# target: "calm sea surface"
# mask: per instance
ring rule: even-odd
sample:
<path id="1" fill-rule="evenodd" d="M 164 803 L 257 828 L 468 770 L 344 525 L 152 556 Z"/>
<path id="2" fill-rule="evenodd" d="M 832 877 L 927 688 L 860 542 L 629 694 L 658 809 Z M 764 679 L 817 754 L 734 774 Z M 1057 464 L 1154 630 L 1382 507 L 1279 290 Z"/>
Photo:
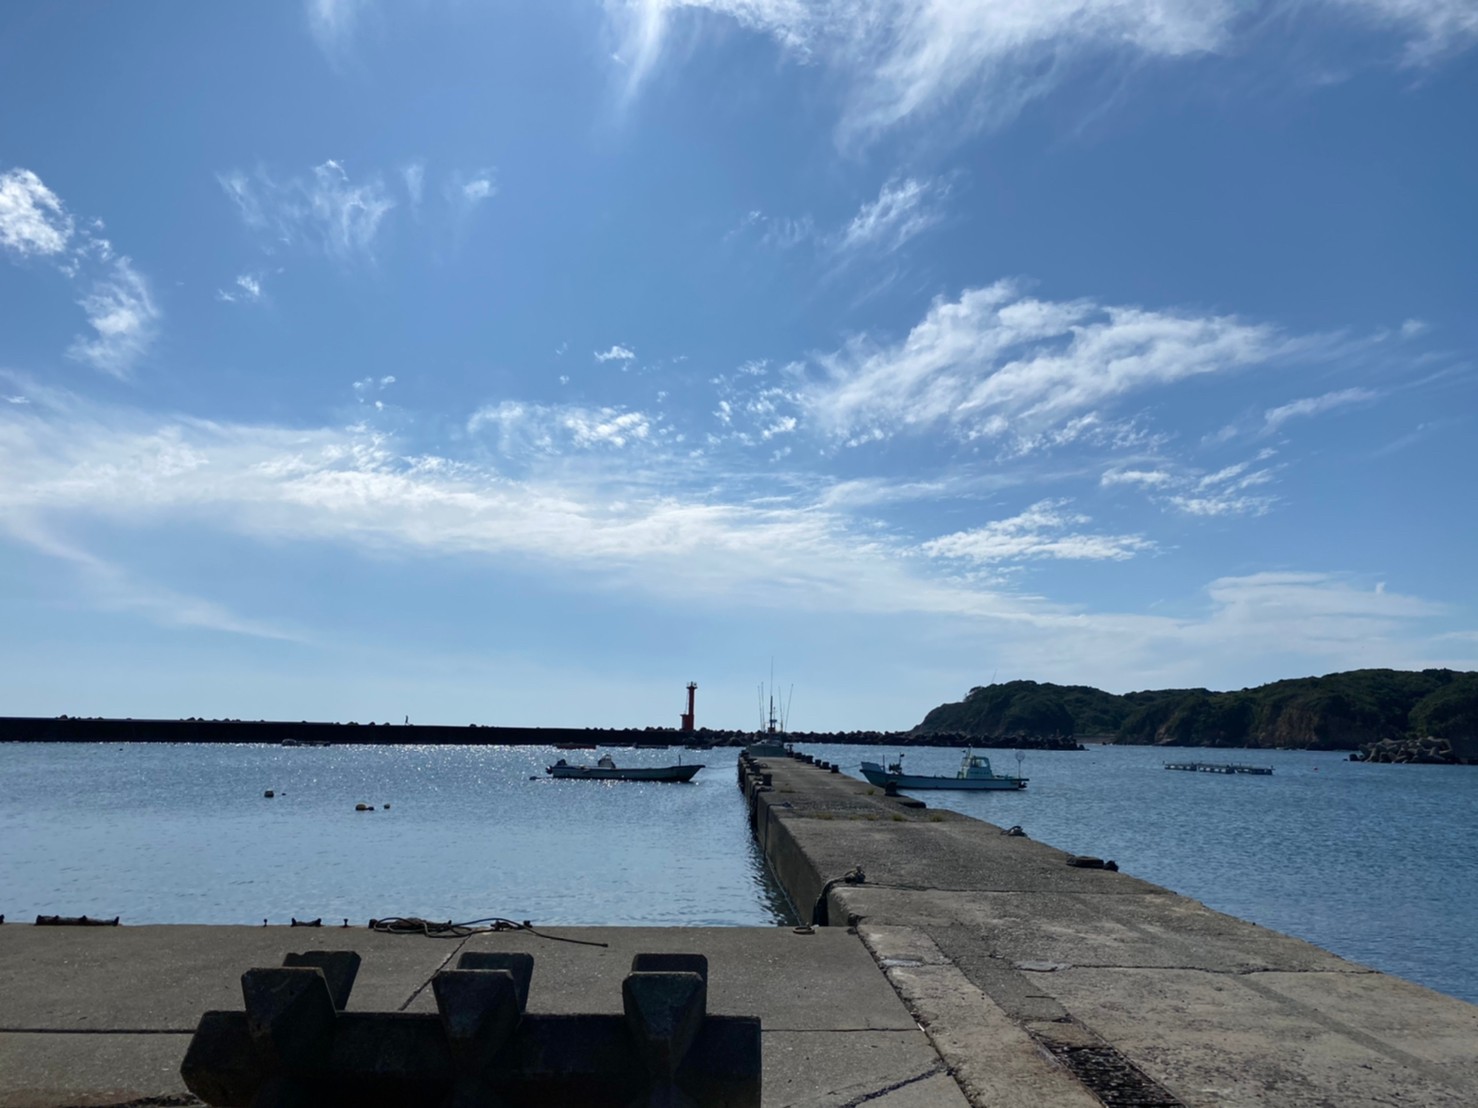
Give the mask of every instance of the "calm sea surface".
<path id="1" fill-rule="evenodd" d="M 393 914 L 460 920 L 497 916 L 548 924 L 761 925 L 783 922 L 785 910 L 751 841 L 733 770 L 735 751 L 613 751 L 619 764 L 657 765 L 698 758 L 708 765 L 691 786 L 552 782 L 541 771 L 557 754 L 549 748 L 0 744 L 0 912 L 17 921 L 41 913 L 122 915 L 125 922 L 252 923 L 318 917 L 355 922 Z M 1251 761 L 1276 767 L 1271 778 L 1166 772 L 1164 750 L 1093 746 L 1083 753 L 1028 753 L 1021 767 L 1031 786 L 1021 793 L 929 795 L 927 801 L 1004 825 L 1021 824 L 1032 837 L 1074 852 L 1114 858 L 1123 869 L 1237 916 L 1307 939 L 1347 957 L 1478 1003 L 1478 768 L 1363 765 L 1322 753 L 1177 751 L 1172 758 Z M 959 751 L 917 748 L 905 757 L 912 772 L 953 773 Z M 894 751 L 807 746 L 853 773 L 862 757 L 885 759 Z M 1017 770 L 1011 751 L 991 752 L 997 771 Z M 390 809 L 356 814 L 354 803 L 392 804 Z"/>

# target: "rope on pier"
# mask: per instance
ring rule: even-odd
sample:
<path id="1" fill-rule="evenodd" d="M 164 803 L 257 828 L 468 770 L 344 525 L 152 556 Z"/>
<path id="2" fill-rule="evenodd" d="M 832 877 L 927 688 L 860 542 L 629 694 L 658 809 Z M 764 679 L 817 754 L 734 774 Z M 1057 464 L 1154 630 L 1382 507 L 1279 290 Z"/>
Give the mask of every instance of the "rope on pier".
<path id="1" fill-rule="evenodd" d="M 369 921 L 369 928 L 380 933 L 403 935 L 421 935 L 431 938 L 452 938 L 461 939 L 480 934 L 508 931 L 525 931 L 542 939 L 606 948 L 609 943 L 553 935 L 535 929 L 530 921 L 521 922 L 499 917 L 491 917 L 458 923 L 450 921 L 440 922 L 426 920 L 418 917 L 386 917 Z"/>
<path id="2" fill-rule="evenodd" d="M 865 874 L 861 866 L 857 865 L 840 877 L 829 880 L 822 888 L 813 907 L 811 922 L 812 926 L 829 926 L 828 896 L 831 890 L 838 884 L 856 885 L 865 883 Z"/>

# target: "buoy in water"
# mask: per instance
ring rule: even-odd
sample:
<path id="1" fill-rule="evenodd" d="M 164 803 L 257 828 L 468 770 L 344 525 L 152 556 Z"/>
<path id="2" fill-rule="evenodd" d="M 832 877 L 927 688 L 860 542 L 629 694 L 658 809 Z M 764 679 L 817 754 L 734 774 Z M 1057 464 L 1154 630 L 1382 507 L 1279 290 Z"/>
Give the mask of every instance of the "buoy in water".
<path id="1" fill-rule="evenodd" d="M 269 789 L 264 791 L 264 798 L 274 798 L 275 795 L 274 790 Z"/>
<path id="2" fill-rule="evenodd" d="M 391 805 L 387 802 L 382 805 L 382 809 L 386 810 L 390 809 Z"/>

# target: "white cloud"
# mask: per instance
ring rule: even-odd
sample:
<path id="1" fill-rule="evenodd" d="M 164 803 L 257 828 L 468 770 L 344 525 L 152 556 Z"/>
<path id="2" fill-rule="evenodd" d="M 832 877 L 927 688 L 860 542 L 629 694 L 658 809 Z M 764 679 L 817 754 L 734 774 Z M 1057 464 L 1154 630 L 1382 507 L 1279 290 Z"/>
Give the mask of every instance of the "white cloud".
<path id="1" fill-rule="evenodd" d="M 722 17 L 750 31 L 767 35 L 799 62 L 821 64 L 840 76 L 846 91 L 842 136 L 867 139 L 907 121 L 952 108 L 962 112 L 968 124 L 994 126 L 1012 120 L 1026 104 L 1052 90 L 1081 61 L 1132 63 L 1147 59 L 1172 59 L 1217 52 L 1234 45 L 1243 27 L 1252 25 L 1247 5 L 1230 0 L 1101 0 L 805 0 L 603 0 L 620 45 L 619 54 L 629 99 L 661 60 L 675 21 Z M 1478 42 L 1478 13 L 1470 0 L 1326 0 L 1311 5 L 1285 0 L 1276 7 L 1317 19 L 1348 14 L 1406 37 L 1405 61 L 1418 65 Z"/>
<path id="2" fill-rule="evenodd" d="M 217 290 L 216 296 L 218 300 L 226 303 L 247 302 L 256 302 L 262 298 L 263 290 L 260 277 L 250 274 L 243 274 L 236 277 L 233 288 Z"/>
<path id="3" fill-rule="evenodd" d="M 161 313 L 152 297 L 147 280 L 133 266 L 130 258 L 116 256 L 110 242 L 101 236 L 102 222 L 96 219 L 85 221 L 80 229 L 59 198 L 31 170 L 17 169 L 0 174 L 0 245 L 20 258 L 43 257 L 51 261 L 67 278 L 87 288 L 78 303 L 84 310 L 96 337 L 77 337 L 68 349 L 69 356 L 124 379 L 156 336 Z"/>
<path id="4" fill-rule="evenodd" d="M 886 253 L 897 249 L 915 236 L 940 222 L 943 217 L 942 202 L 949 189 L 942 181 L 906 177 L 886 180 L 875 199 L 864 202 L 848 222 L 834 231 L 821 231 L 810 214 L 795 218 L 769 215 L 758 209 L 750 210 L 724 238 L 726 242 L 741 236 L 757 236 L 758 246 L 783 252 L 810 242 L 843 256 L 867 252 Z"/>
<path id="5" fill-rule="evenodd" d="M 238 170 L 218 175 L 219 184 L 235 204 L 245 225 L 267 237 L 267 249 L 308 244 L 341 261 L 370 260 L 385 216 L 396 206 L 380 177 L 376 175 L 354 184 L 340 162 L 330 159 L 313 168 L 310 175 L 277 182 L 261 170 L 251 177 Z"/>
<path id="6" fill-rule="evenodd" d="M 837 238 L 837 249 L 844 251 L 871 249 L 889 251 L 896 249 L 921 232 L 937 224 L 942 217 L 938 202 L 947 190 L 937 182 L 922 182 L 914 178 L 886 181 L 875 200 L 864 204 Z"/>
<path id="7" fill-rule="evenodd" d="M 1315 397 L 1304 398 L 1267 410 L 1264 414 L 1264 430 L 1268 432 L 1276 431 L 1289 420 L 1294 418 L 1315 416 L 1335 409 L 1374 400 L 1379 394 L 1370 389 L 1356 387 L 1331 392 Z"/>
<path id="8" fill-rule="evenodd" d="M 425 163 L 420 161 L 416 161 L 406 164 L 401 170 L 402 177 L 413 209 L 418 208 L 422 201 L 424 193 L 425 173 Z"/>
<path id="9" fill-rule="evenodd" d="M 378 378 L 372 376 L 357 380 L 353 383 L 352 387 L 359 403 L 372 402 L 377 409 L 383 409 L 384 405 L 382 401 L 374 398 L 374 394 L 381 392 L 396 383 L 396 377 L 392 375 L 385 375 Z"/>
<path id="10" fill-rule="evenodd" d="M 21 257 L 59 255 L 67 250 L 74 231 L 74 221 L 62 202 L 41 180 L 35 173 L 27 169 L 13 169 L 0 173 L 0 246 Z"/>
<path id="11" fill-rule="evenodd" d="M 634 360 L 636 355 L 633 350 L 619 344 L 615 344 L 605 352 L 595 352 L 594 356 L 597 361 L 602 362 L 617 360 L 625 362 Z"/>
<path id="12" fill-rule="evenodd" d="M 654 420 L 644 413 L 615 407 L 587 408 L 572 406 L 548 406 L 509 401 L 480 408 L 469 418 L 467 429 L 474 434 L 490 430 L 496 433 L 502 453 L 513 456 L 535 453 L 555 455 L 571 448 L 585 450 L 600 447 L 620 448 L 647 441 L 653 437 Z"/>
<path id="13" fill-rule="evenodd" d="M 481 431 L 543 427 L 562 437 L 551 451 L 518 449 L 526 473 L 515 478 L 505 465 L 409 451 L 396 439 L 369 428 L 222 423 L 94 404 L 24 381 L 32 405 L 0 407 L 0 536 L 47 551 L 48 535 L 85 533 L 91 523 L 141 533 L 218 536 L 261 545 L 263 556 L 289 559 L 292 543 L 326 543 L 404 563 L 418 574 L 443 556 L 468 556 L 489 569 L 535 566 L 586 588 L 714 605 L 829 613 L 913 615 L 940 632 L 978 635 L 1045 679 L 1085 680 L 1122 687 L 1198 683 L 1214 656 L 1217 672 L 1265 677 L 1270 656 L 1309 658 L 1329 667 L 1456 660 L 1451 647 L 1422 634 L 1422 621 L 1444 615 L 1442 606 L 1337 574 L 1270 572 L 1219 578 L 1208 588 L 1206 608 L 1177 616 L 1094 610 L 1007 591 L 941 563 L 955 557 L 992 564 L 1034 558 L 1090 558 L 1112 562 L 1151 548 L 1139 535 L 1094 535 L 1076 515 L 1054 501 L 955 540 L 959 550 L 920 559 L 918 543 L 848 512 L 845 505 L 885 503 L 890 490 L 875 487 L 791 494 L 786 474 L 767 471 L 760 495 L 752 482 L 736 486 L 687 450 L 662 450 L 658 423 L 649 417 L 646 449 L 632 451 L 641 414 L 618 410 L 514 407 L 509 401 L 483 410 Z M 187 607 L 200 626 L 239 624 L 249 633 L 280 634 L 271 626 L 250 627 L 226 611 Z M 167 621 L 171 600 L 160 591 L 142 613 Z M 129 593 L 150 593 L 144 572 L 120 566 L 130 576 Z M 626 441 L 622 465 L 613 464 L 616 437 Z"/>
<path id="14" fill-rule="evenodd" d="M 1330 0 L 1330 2 L 1380 26 L 1394 28 L 1410 36 L 1405 46 L 1404 61 L 1411 65 L 1427 64 L 1442 56 L 1463 50 L 1478 42 L 1478 7 L 1470 0 Z"/>
<path id="15" fill-rule="evenodd" d="M 620 54 L 627 64 L 628 95 L 637 88 L 661 58 L 671 23 L 679 12 L 720 14 L 751 30 L 766 34 L 799 59 L 814 59 L 841 73 L 850 88 L 844 128 L 851 133 L 872 134 L 959 100 L 987 124 L 1007 120 L 1059 79 L 1062 60 L 1084 52 L 1170 57 L 1215 50 L 1221 45 L 1236 8 L 1225 0 L 1191 0 L 1170 6 L 1154 0 L 1125 0 L 1088 6 L 1077 0 L 930 0 L 689 0 L 606 0 L 606 7 L 623 41 Z"/>
<path id="16" fill-rule="evenodd" d="M 1217 609 L 1216 620 L 1224 626 L 1265 639 L 1273 628 L 1307 648 L 1314 643 L 1346 647 L 1366 633 L 1378 639 L 1400 621 L 1440 616 L 1446 611 L 1442 605 L 1387 590 L 1382 582 L 1366 588 L 1347 575 L 1295 572 L 1263 572 L 1245 576 L 1220 578 L 1208 585 L 1207 592 Z"/>
<path id="17" fill-rule="evenodd" d="M 1116 485 L 1128 485 L 1149 488 L 1159 488 L 1174 483 L 1175 477 L 1165 470 L 1144 470 L 1127 468 L 1107 471 L 1101 476 L 1100 484 L 1106 487 Z"/>
<path id="18" fill-rule="evenodd" d="M 1105 471 L 1098 482 L 1102 488 L 1122 487 L 1139 490 L 1161 506 L 1186 515 L 1204 517 L 1258 516 L 1267 513 L 1279 500 L 1268 487 L 1274 483 L 1282 466 L 1271 461 L 1277 454 L 1273 449 L 1264 449 L 1251 457 L 1210 472 L 1163 462 L 1150 468 L 1121 465 Z"/>
<path id="19" fill-rule="evenodd" d="M 344 48 L 354 31 L 366 0 L 306 0 L 306 15 L 310 31 L 323 50 L 331 55 L 335 55 Z"/>
<path id="20" fill-rule="evenodd" d="M 984 564 L 1042 559 L 1073 560 L 1125 560 L 1140 552 L 1153 549 L 1155 544 L 1142 536 L 1090 534 L 1072 530 L 1092 522 L 1088 516 L 1065 511 L 1067 500 L 1042 500 L 1014 517 L 993 521 L 979 528 L 950 534 L 923 543 L 921 549 L 931 557 L 958 559 Z"/>
<path id="21" fill-rule="evenodd" d="M 1080 433 L 1105 426 L 1096 410 L 1132 393 L 1195 376 L 1225 372 L 1274 360 L 1298 348 L 1271 328 L 1231 318 L 1102 305 L 1088 300 L 1057 302 L 1026 297 L 1017 282 L 1001 281 L 987 287 L 966 290 L 956 301 L 937 300 L 903 341 L 882 347 L 860 338 L 819 361 L 826 375 L 803 388 L 800 402 L 821 428 L 842 441 L 878 440 L 900 432 L 922 432 L 942 427 L 963 438 L 1005 438 L 1029 446 L 1047 431 Z"/>
<path id="22" fill-rule="evenodd" d="M 155 305 L 146 279 L 134 269 L 126 256 L 115 260 L 108 275 L 98 279 L 80 302 L 96 335 L 92 338 L 77 338 L 68 351 L 69 355 L 116 377 L 124 379 L 155 338 L 161 313 Z"/>
<path id="23" fill-rule="evenodd" d="M 460 191 L 465 201 L 471 204 L 490 198 L 496 193 L 496 187 L 491 176 L 483 175 L 467 181 L 460 186 Z"/>
<path id="24" fill-rule="evenodd" d="M 818 232 L 813 218 L 809 215 L 798 218 L 772 216 L 756 209 L 747 212 L 735 227 L 724 236 L 724 240 L 728 241 L 747 234 L 757 234 L 759 245 L 764 248 L 783 251 L 791 249 L 818 238 Z"/>

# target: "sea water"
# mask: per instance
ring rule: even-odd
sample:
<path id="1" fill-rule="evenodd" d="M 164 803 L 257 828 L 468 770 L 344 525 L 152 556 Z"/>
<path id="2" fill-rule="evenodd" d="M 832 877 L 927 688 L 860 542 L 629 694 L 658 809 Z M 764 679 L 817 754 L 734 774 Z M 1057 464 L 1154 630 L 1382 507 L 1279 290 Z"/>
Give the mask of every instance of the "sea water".
<path id="1" fill-rule="evenodd" d="M 1115 860 L 1122 870 L 1201 901 L 1209 907 L 1315 943 L 1345 957 L 1478 1004 L 1478 767 L 1359 764 L 1336 752 L 1186 749 L 1091 745 L 1083 752 L 1025 752 L 1019 767 L 1029 786 L 1017 792 L 914 792 L 931 806 L 947 808 L 1006 827 L 1019 824 L 1029 836 L 1067 851 Z M 910 773 L 953 775 L 960 766 L 961 749 L 924 748 L 903 752 Z M 899 752 L 844 746 L 805 748 L 857 776 L 860 758 L 887 762 Z M 1273 767 L 1271 777 L 1165 770 L 1166 761 L 1236 762 Z M 1018 775 L 1018 763 L 1012 750 L 985 750 L 996 773 Z"/>
<path id="2" fill-rule="evenodd" d="M 558 752 L 548 747 L 334 745 L 328 748 L 224 744 L 0 744 L 0 910 L 13 920 L 47 914 L 121 916 L 126 923 L 244 924 L 322 918 L 326 924 L 398 916 L 460 921 L 494 917 L 548 924 L 633 925 L 767 925 L 784 920 L 785 906 L 755 845 L 735 785 L 735 751 L 611 750 L 619 765 L 667 765 L 679 760 L 710 762 L 690 785 L 552 780 L 543 772 L 557 757 L 594 762 L 597 751 Z"/>
<path id="3" fill-rule="evenodd" d="M 735 751 L 612 750 L 619 765 L 665 765 L 681 759 L 707 763 L 691 785 L 552 781 L 542 770 L 557 757 L 593 761 L 597 752 L 520 747 L 0 744 L 0 910 L 11 922 L 46 914 L 122 916 L 125 923 L 285 923 L 292 917 L 354 922 L 395 915 L 463 921 L 494 916 L 554 925 L 770 925 L 787 922 L 787 908 L 753 843 L 734 773 Z M 1065 850 L 1114 859 L 1123 870 L 1198 899 L 1213 908 L 1311 941 L 1348 958 L 1478 1003 L 1478 768 L 1355 764 L 1340 754 L 1286 751 L 1188 751 L 1092 746 L 1085 753 L 1026 753 L 1019 767 L 1031 784 L 1021 792 L 920 794 L 929 803 L 1009 826 Z M 1167 759 L 1256 762 L 1274 767 L 1272 777 L 1199 774 L 1163 770 Z M 911 772 L 953 774 L 961 751 L 919 747 L 904 757 Z M 805 746 L 855 775 L 860 759 L 887 760 L 898 752 L 853 746 Z M 1018 771 L 1012 751 L 990 751 L 997 773 Z"/>

